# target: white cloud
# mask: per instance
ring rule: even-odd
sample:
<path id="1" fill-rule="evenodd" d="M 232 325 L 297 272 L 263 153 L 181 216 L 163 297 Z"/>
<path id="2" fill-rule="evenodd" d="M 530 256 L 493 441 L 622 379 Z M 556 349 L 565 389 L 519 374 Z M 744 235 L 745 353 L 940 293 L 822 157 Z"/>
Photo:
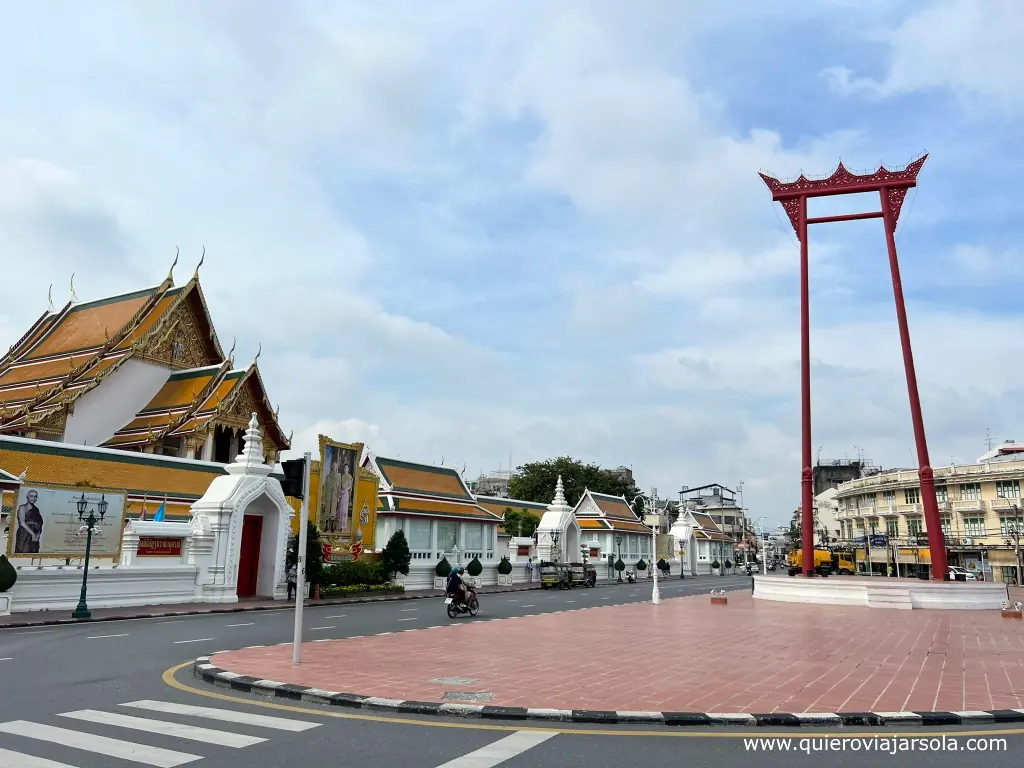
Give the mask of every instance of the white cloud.
<path id="1" fill-rule="evenodd" d="M 828 67 L 823 71 L 833 88 L 842 94 L 861 93 L 883 97 L 933 89 L 948 89 L 963 97 L 982 97 L 1012 110 L 1024 106 L 1024 91 L 1019 87 L 1024 75 L 1024 52 L 1019 44 L 1024 32 L 1024 11 L 1017 0 L 936 0 L 932 3 L 911 5 L 912 12 L 891 32 L 874 32 L 875 36 L 885 42 L 889 49 L 887 72 L 883 78 L 857 77 L 849 67 Z"/>

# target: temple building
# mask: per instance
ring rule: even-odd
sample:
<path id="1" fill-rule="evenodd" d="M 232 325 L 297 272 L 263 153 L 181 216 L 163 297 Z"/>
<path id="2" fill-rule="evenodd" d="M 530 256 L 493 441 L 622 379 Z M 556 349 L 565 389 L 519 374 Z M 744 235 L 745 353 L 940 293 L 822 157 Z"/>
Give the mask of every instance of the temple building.
<path id="1" fill-rule="evenodd" d="M 256 411 L 263 431 L 265 456 L 272 464 L 289 445 L 268 398 L 255 360 L 246 368 L 235 368 L 231 352 L 224 355 L 199 284 L 198 271 L 184 286 L 174 286 L 171 273 L 159 286 L 86 303 L 69 302 L 60 311 L 50 306 L 0 360 L 0 434 L 79 445 L 104 447 L 222 463 L 231 462 L 242 448 L 242 440 L 250 414 Z"/>
<path id="2" fill-rule="evenodd" d="M 232 352 L 224 354 L 199 283 L 198 270 L 184 285 L 174 286 L 172 273 L 156 287 L 88 302 L 73 300 L 60 309 L 50 306 L 0 360 L 0 469 L 31 484 L 59 487 L 103 488 L 126 494 L 126 517 L 146 517 L 162 507 L 167 519 L 188 520 L 191 506 L 242 450 L 244 434 L 253 413 L 257 414 L 265 460 L 273 466 L 290 444 L 265 391 L 256 360 L 236 368 Z M 1 489 L 3 512 L 10 513 L 17 491 Z"/>

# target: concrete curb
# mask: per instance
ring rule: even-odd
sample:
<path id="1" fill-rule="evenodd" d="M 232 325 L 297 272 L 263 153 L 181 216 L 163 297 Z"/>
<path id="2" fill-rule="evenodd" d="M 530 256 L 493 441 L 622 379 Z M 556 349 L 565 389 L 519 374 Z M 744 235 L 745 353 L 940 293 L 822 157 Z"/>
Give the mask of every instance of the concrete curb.
<path id="1" fill-rule="evenodd" d="M 241 692 L 286 700 L 357 709 L 380 710 L 401 714 L 453 716 L 499 720 L 535 720 L 607 725 L 626 724 L 659 724 L 669 726 L 705 726 L 722 725 L 788 727 L 833 725 L 862 726 L 906 725 L 933 726 L 991 723 L 1024 722 L 1024 709 L 950 712 L 859 712 L 837 713 L 731 713 L 654 712 L 552 709 L 398 700 L 332 691 L 245 676 L 219 668 L 210 663 L 210 657 L 198 657 L 193 664 L 193 675 L 203 682 Z"/>
<path id="2" fill-rule="evenodd" d="M 228 614 L 250 612 L 287 610 L 294 604 L 282 599 L 278 604 L 248 606 L 233 603 L 230 607 L 218 607 L 207 609 L 193 609 L 163 612 L 150 610 L 131 614 L 94 617 L 87 619 L 60 618 L 0 623 L 0 630 L 41 626 L 106 622 L 198 615 Z M 422 594 L 418 592 L 372 596 L 329 598 L 315 601 L 308 599 L 304 603 L 306 607 L 385 602 L 438 598 L 443 595 L 429 593 Z M 482 595 L 510 593 L 536 590 L 540 590 L 540 584 L 531 586 L 513 587 L 481 593 Z"/>

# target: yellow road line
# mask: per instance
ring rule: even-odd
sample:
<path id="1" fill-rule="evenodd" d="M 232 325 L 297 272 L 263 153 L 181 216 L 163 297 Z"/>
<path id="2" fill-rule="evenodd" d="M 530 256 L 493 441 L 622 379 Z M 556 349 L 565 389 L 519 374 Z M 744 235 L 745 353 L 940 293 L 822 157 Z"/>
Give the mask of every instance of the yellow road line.
<path id="1" fill-rule="evenodd" d="M 733 731 L 693 730 L 671 731 L 587 729 L 517 725 L 510 726 L 479 723 L 446 722 L 378 715 L 340 713 L 318 708 L 301 707 L 232 696 L 187 685 L 175 677 L 179 671 L 194 664 L 190 661 L 168 669 L 162 675 L 163 682 L 176 690 L 208 698 L 288 712 L 341 719 L 437 728 L 445 728 L 508 732 L 527 730 L 586 736 L 686 738 L 717 738 L 724 739 L 785 737 L 799 739 L 801 734 L 814 738 L 868 738 L 875 736 L 882 738 L 933 738 L 945 735 L 949 737 L 1003 736 L 1024 734 L 1024 728 L 995 730 L 947 731 L 930 730 L 924 732 L 888 731 L 826 732 L 816 730 L 810 731 L 795 728 L 784 731 Z M 703 729 L 708 726 L 696 726 Z"/>

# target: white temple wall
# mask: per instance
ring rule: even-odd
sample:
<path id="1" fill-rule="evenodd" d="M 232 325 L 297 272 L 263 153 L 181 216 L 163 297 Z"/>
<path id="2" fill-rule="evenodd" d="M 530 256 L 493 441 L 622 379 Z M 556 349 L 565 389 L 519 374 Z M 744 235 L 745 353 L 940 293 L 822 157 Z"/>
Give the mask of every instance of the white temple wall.
<path id="1" fill-rule="evenodd" d="M 171 372 L 166 368 L 133 358 L 127 361 L 98 386 L 85 394 L 75 402 L 74 411 L 67 417 L 63 441 L 70 444 L 95 446 L 110 438 L 116 431 L 130 422 L 139 411 L 143 409 L 166 382 Z"/>

